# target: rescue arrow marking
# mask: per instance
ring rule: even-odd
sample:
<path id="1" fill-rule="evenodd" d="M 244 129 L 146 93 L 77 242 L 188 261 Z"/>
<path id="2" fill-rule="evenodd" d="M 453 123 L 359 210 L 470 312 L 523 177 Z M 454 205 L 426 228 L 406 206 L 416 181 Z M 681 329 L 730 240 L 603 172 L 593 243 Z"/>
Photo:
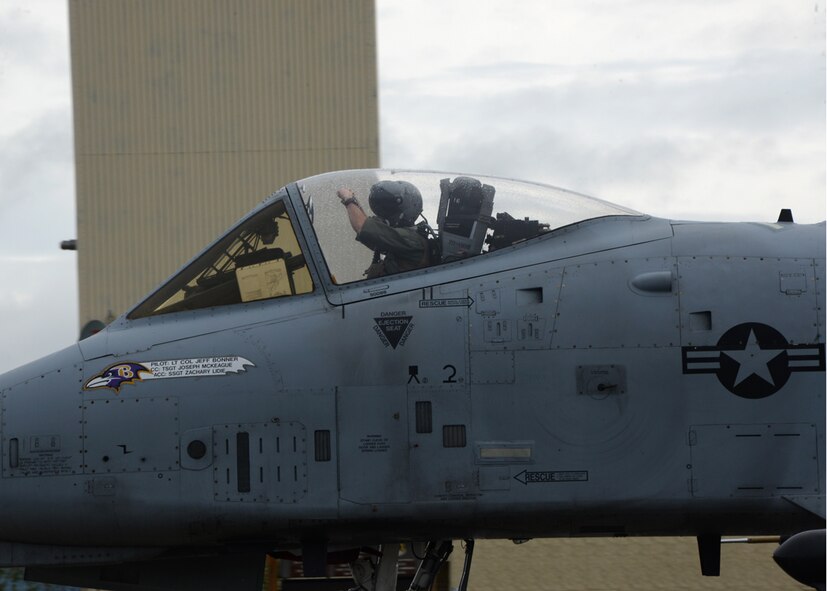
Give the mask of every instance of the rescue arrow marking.
<path id="1" fill-rule="evenodd" d="M 563 482 L 583 482 L 588 481 L 588 471 L 530 471 L 524 470 L 513 477 L 524 485 L 533 484 L 541 484 Z"/>
<path id="2" fill-rule="evenodd" d="M 419 300 L 419 308 L 433 308 L 456 307 L 470 307 L 475 301 L 469 297 L 463 297 L 461 298 L 453 298 L 435 299 Z"/>

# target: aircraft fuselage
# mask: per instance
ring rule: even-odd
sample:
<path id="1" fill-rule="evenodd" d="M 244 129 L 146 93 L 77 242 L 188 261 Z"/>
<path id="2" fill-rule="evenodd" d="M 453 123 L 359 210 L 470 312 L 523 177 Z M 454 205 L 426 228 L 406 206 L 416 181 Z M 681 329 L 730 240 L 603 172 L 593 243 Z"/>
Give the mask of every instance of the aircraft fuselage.
<path id="1" fill-rule="evenodd" d="M 823 526 L 824 472 L 824 225 L 679 223 L 642 216 L 602 218 L 579 223 L 526 243 L 446 265 L 287 298 L 116 322 L 97 335 L 0 378 L 3 405 L 0 539 L 16 543 L 97 546 L 201 546 L 268 541 L 275 548 L 319 539 L 335 546 L 407 539 L 616 535 L 785 534 Z"/>

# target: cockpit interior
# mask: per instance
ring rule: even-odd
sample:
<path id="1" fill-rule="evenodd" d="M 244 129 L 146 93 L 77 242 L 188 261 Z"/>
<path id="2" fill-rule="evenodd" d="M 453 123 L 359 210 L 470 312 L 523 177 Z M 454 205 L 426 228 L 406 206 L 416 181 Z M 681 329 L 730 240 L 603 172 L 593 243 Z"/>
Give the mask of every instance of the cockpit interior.
<path id="1" fill-rule="evenodd" d="M 383 181 L 404 181 L 415 186 L 422 198 L 422 212 L 414 227 L 427 243 L 430 251 L 429 266 L 443 265 L 462 259 L 481 256 L 548 234 L 559 228 L 597 217 L 642 215 L 635 211 L 594 198 L 558 188 L 513 180 L 443 173 L 388 170 L 357 170 L 322 174 L 293 183 L 278 191 L 128 314 L 129 319 L 312 293 L 316 287 L 308 267 L 309 255 L 301 246 L 312 240 L 317 241 L 323 260 L 318 262 L 319 273 L 328 273 L 332 284 L 343 285 L 366 280 L 365 271 L 378 254 L 360 243 L 336 192 L 345 187 L 356 196 L 365 215 L 373 216 L 367 198 L 373 186 Z"/>

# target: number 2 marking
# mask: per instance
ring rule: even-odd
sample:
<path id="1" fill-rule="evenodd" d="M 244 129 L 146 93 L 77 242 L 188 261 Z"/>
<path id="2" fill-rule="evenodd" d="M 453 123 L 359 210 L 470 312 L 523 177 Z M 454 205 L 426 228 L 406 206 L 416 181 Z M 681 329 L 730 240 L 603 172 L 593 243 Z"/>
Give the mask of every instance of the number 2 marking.
<path id="1" fill-rule="evenodd" d="M 454 379 L 456 375 L 457 371 L 454 365 L 444 365 L 443 370 L 446 371 L 450 370 L 451 374 L 441 383 L 456 383 L 458 382 Z"/>

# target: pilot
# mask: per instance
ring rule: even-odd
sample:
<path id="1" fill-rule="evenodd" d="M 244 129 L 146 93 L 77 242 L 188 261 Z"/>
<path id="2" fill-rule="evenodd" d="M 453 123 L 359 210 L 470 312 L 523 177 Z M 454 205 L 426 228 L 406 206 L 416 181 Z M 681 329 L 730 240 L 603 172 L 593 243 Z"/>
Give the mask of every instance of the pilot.
<path id="1" fill-rule="evenodd" d="M 414 224 L 422 211 L 422 196 L 414 185 L 405 181 L 382 181 L 372 185 L 368 199 L 369 207 L 376 217 L 368 217 L 357 200 L 353 191 L 348 188 L 339 188 L 337 195 L 346 209 L 351 226 L 357 234 L 355 239 L 375 251 L 372 265 L 364 272 L 368 278 L 380 277 L 427 266 L 429 262 L 427 239 L 417 229 Z"/>

